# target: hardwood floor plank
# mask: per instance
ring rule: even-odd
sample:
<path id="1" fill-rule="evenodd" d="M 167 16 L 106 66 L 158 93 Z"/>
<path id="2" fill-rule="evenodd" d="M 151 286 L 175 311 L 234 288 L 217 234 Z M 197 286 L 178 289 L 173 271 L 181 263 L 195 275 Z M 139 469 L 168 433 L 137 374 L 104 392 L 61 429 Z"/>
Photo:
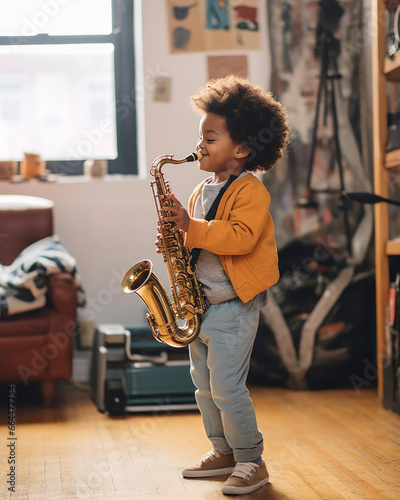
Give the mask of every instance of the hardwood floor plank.
<path id="1" fill-rule="evenodd" d="M 143 414 L 128 414 L 118 417 L 111 417 L 98 412 L 87 392 L 68 384 L 60 384 L 54 409 L 44 409 L 38 403 L 28 404 L 17 400 L 17 459 L 16 494 L 7 491 L 8 456 L 6 447 L 7 429 L 6 413 L 0 400 L 0 435 L 4 444 L 0 448 L 0 498 L 17 500 L 133 500 L 216 500 L 226 498 L 220 491 L 225 477 L 206 479 L 184 479 L 180 473 L 183 468 L 200 459 L 210 448 L 198 412 L 168 412 L 161 410 Z M 251 394 L 265 442 L 265 457 L 272 483 L 252 494 L 241 496 L 242 500 L 300 500 L 305 499 L 352 500 L 379 500 L 400 498 L 400 416 L 381 408 L 375 389 L 364 389 L 358 394 L 353 390 L 315 391 L 294 392 L 276 388 L 252 387 Z"/>

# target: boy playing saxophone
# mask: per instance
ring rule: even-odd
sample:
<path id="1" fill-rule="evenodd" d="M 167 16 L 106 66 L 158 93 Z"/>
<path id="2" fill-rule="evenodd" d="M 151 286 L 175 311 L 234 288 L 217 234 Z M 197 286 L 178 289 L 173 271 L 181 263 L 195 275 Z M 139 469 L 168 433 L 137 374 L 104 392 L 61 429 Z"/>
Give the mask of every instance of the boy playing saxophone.
<path id="1" fill-rule="evenodd" d="M 262 432 L 258 429 L 254 408 L 246 385 L 251 353 L 259 321 L 259 311 L 267 302 L 267 289 L 276 283 L 279 277 L 278 260 L 272 217 L 269 212 L 270 194 L 253 172 L 270 170 L 283 153 L 289 139 L 289 128 L 285 109 L 271 94 L 252 84 L 246 79 L 232 76 L 212 81 L 191 98 L 194 109 L 201 113 L 199 138 L 196 149 L 202 153 L 199 169 L 212 175 L 195 188 L 190 198 L 188 212 L 173 194 L 168 195 L 174 203 L 170 210 L 173 215 L 164 219 L 175 222 L 175 231 L 183 230 L 185 247 L 201 249 L 197 262 L 197 278 L 203 285 L 208 307 L 202 318 L 200 333 L 189 346 L 192 379 L 196 387 L 196 400 L 201 413 L 205 431 L 213 447 L 200 461 L 184 469 L 183 476 L 192 478 L 231 474 L 221 489 L 224 494 L 248 494 L 269 482 L 269 476 L 262 455 L 264 449 Z M 229 186 L 223 194 L 214 218 L 206 221 L 206 215 L 220 190 L 229 181 Z M 157 251 L 162 252 L 159 238 L 156 243 Z"/>

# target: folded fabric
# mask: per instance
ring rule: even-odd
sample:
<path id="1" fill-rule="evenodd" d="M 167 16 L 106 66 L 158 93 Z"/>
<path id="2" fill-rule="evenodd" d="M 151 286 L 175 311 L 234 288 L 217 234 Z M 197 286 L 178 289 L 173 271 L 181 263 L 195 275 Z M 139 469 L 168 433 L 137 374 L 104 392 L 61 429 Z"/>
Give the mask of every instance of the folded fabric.
<path id="1" fill-rule="evenodd" d="M 54 235 L 38 241 L 23 250 L 10 266 L 4 266 L 0 264 L 0 317 L 16 314 L 44 307 L 46 305 L 47 277 L 57 273 L 69 273 L 73 277 L 77 287 L 78 299 L 78 306 L 82 308 L 85 304 L 85 294 L 82 287 L 80 277 L 76 265 L 76 261 L 61 243 L 58 236 Z"/>

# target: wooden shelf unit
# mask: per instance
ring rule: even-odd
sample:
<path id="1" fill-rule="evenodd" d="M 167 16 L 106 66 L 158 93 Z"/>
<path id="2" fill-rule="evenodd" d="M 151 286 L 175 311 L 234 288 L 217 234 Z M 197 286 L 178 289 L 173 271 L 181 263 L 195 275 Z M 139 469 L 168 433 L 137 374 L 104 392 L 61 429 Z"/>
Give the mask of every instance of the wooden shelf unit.
<path id="1" fill-rule="evenodd" d="M 373 16 L 376 24 L 374 32 L 372 51 L 373 103 L 373 132 L 374 154 L 374 191 L 378 195 L 388 198 L 388 169 L 400 167 L 400 149 L 386 152 L 387 136 L 387 81 L 400 82 L 400 53 L 398 52 L 394 58 L 389 59 L 386 55 L 386 40 L 385 23 L 381 23 L 385 16 L 385 0 L 372 0 Z M 386 203 L 376 203 L 375 208 L 375 252 L 376 274 L 376 294 L 377 346 L 378 378 L 378 393 L 381 399 L 383 395 L 383 362 L 388 352 L 385 333 L 386 326 L 387 310 L 389 299 L 389 256 L 400 255 L 400 241 L 389 241 L 389 231 L 388 208 Z"/>
<path id="2" fill-rule="evenodd" d="M 386 253 L 388 256 L 393 255 L 391 256 L 395 255 L 399 256 L 400 254 L 400 240 L 393 240 L 391 241 L 387 241 L 386 244 Z"/>
<path id="3" fill-rule="evenodd" d="M 388 169 L 400 167 L 400 149 L 397 149 L 386 153 L 385 160 L 385 165 L 386 169 Z"/>

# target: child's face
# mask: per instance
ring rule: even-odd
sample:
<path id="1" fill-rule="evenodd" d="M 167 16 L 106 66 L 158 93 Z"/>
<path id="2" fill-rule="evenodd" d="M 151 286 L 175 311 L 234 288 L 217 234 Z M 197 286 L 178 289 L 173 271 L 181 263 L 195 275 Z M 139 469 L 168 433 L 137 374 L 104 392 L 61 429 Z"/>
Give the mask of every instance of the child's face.
<path id="1" fill-rule="evenodd" d="M 233 141 L 226 127 L 226 121 L 225 117 L 212 113 L 207 113 L 201 118 L 199 130 L 200 137 L 196 147 L 202 153 L 203 157 L 200 163 L 200 170 L 222 174 L 226 171 L 237 168 L 238 164 L 238 159 L 237 154 L 239 145 Z"/>

